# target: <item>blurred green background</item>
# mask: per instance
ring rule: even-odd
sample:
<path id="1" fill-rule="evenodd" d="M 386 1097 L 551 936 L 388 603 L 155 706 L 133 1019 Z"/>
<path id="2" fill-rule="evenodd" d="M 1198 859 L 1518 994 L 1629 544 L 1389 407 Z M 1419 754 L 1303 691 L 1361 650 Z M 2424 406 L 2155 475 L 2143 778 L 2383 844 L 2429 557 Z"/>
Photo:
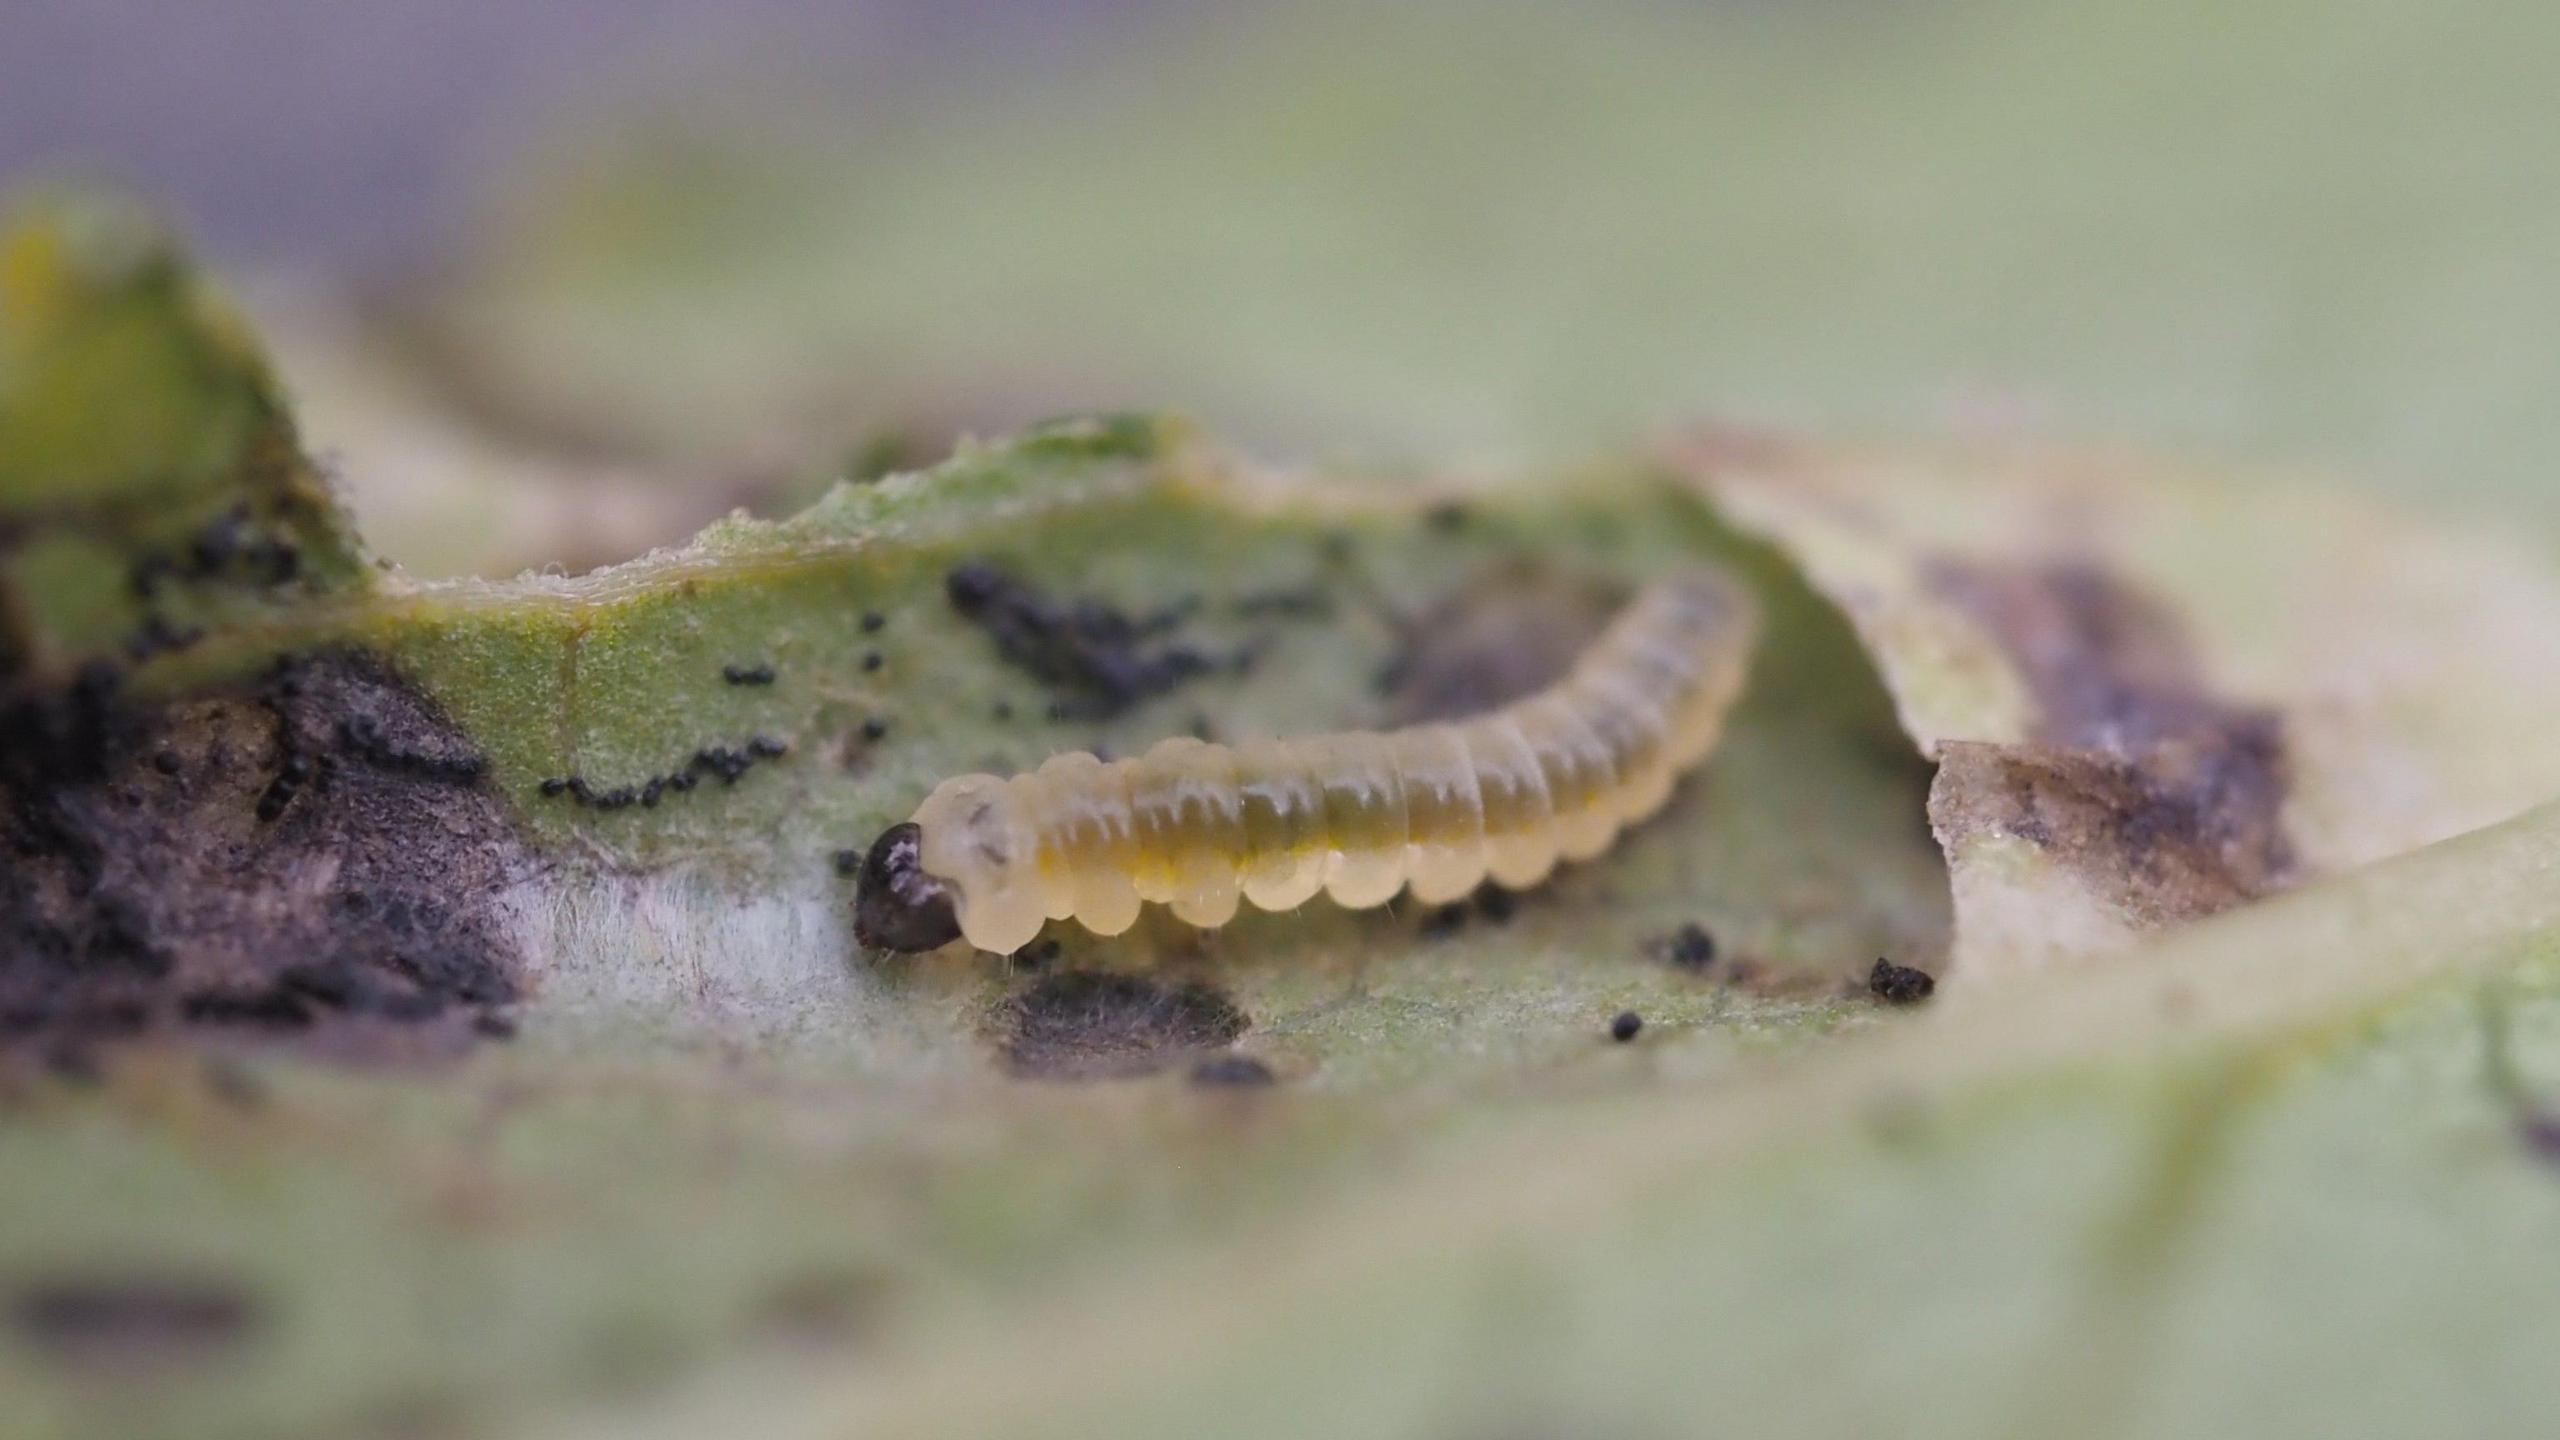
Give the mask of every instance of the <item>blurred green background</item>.
<path id="1" fill-rule="evenodd" d="M 234 270 L 350 294 L 368 357 L 418 381 L 420 399 L 521 448 L 693 479 L 835 469 L 862 456 L 1090 406 L 1175 407 L 1270 455 L 1490 463 L 1592 452 L 1701 415 L 1853 431 L 2023 431 L 2312 464 L 2457 507 L 2560 516 L 2546 458 L 2560 451 L 2559 151 L 2547 58 L 2560 50 L 2560 10 L 2502 0 L 2014 5 L 1838 0 L 1778 4 L 876 5 L 847 9 L 762 0 L 712 16 L 682 7 L 266 4 L 262 24 L 110 4 L 40 18 L 15 67 L 85 41 L 81 80 L 0 88 L 0 132 L 13 171 L 84 159 L 172 194 Z M 302 354 L 288 322 L 277 327 L 316 439 L 359 473 L 380 438 L 330 403 L 343 347 Z"/>

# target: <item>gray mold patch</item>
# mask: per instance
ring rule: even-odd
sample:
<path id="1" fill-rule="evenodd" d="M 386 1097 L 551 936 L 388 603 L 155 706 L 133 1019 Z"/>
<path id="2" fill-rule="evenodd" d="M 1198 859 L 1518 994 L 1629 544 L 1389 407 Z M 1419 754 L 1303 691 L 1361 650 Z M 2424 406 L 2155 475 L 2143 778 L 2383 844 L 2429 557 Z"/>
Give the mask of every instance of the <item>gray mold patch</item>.
<path id="1" fill-rule="evenodd" d="M 1008 1070 L 1020 1077 L 1053 1080 L 1087 1080 L 1141 1075 L 1199 1059 L 1232 1043 L 1249 1028 L 1250 1018 L 1223 992 L 1200 982 L 1169 984 L 1127 973 L 1072 970 L 1046 976 L 1001 1002 L 992 1018 L 992 1037 Z"/>
<path id="2" fill-rule="evenodd" d="M 501 1011 L 519 998 L 521 966 L 498 904 L 528 862 L 476 749 L 421 696 L 367 656 L 340 652 L 281 664 L 260 685 L 225 694 L 147 705 L 122 698 L 113 670 L 95 665 L 64 691 L 13 698 L 0 708 L 0 1047 L 63 1056 L 102 1041 L 176 1032 L 281 1041 L 346 1059 L 391 1058 L 451 1051 L 507 1029 Z"/>

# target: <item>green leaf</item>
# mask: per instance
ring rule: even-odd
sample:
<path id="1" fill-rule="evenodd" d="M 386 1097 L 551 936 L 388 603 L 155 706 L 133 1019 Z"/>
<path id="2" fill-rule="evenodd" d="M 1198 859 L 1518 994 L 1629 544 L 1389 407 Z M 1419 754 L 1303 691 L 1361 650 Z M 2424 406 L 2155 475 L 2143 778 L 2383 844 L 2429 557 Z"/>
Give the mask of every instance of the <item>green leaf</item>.
<path id="1" fill-rule="evenodd" d="M 2246 471 L 2012 446 L 1713 443 L 1487 484 L 1423 469 L 1280 470 L 1153 419 L 1064 421 L 585 576 L 442 582 L 371 571 L 319 494 L 254 349 L 144 227 L 72 208 L 12 231 L 0 320 L 4 619 L 34 673 L 8 679 L 0 911 L 10 1111 L 0 1133 L 0 1408 L 35 1434 L 671 1433 L 2339 1433 L 2549 1429 L 2550 1185 L 2535 1107 L 2560 1081 L 2553 765 L 2548 557 Z M 407 472 L 540 472 L 575 440 L 678 480 L 772 442 L 808 471 L 891 419 L 935 433 L 1099 395 L 1171 396 L 1296 450 L 1567 450 L 1718 389 L 1784 412 L 1910 418 L 1966 368 L 2053 376 L 2064 418 L 2417 458 L 2491 494 L 2529 453 L 2536 366 L 2359 368 L 2331 324 L 2538 337 L 2536 305 L 2430 282 L 2521 251 L 2455 204 L 2429 247 L 2352 223 L 2295 305 L 2296 252 L 2224 271 L 2276 173 L 2325 210 L 2386 207 L 2473 137 L 2422 107 L 2372 105 L 2369 132 L 2252 150 L 2210 104 L 2127 178 L 2125 147 L 2160 123 L 2139 65 L 2052 130 L 2007 107 L 2121 40 L 2050 19 L 1993 45 L 1961 19 L 1917 49 L 1820 20 L 1655 18 L 1632 41 L 1530 19 L 1362 48 L 1291 21 L 1241 69 L 1145 65 L 1189 89 L 1062 124 L 1044 96 L 914 162 L 858 157 L 839 181 L 695 150 L 686 183 L 588 160 L 426 320 L 470 406 L 408 431 Z M 1039 957 L 858 955 L 834 861 L 955 770 L 1030 764 L 1055 748 L 1382 723 L 1411 697 L 1377 677 L 1418 652 L 1464 677 L 1553 661 L 1630 582 L 1707 555 L 1752 579 L 1772 625 L 1731 739 L 1667 815 L 1498 919 L 1310 909 L 1198 937 L 1168 922 Z M 976 559 L 1252 663 L 1102 715 L 1069 714 L 943 600 L 950 567 Z M 178 587 L 201 642 L 150 657 L 102 726 L 62 679 L 142 626 L 131 570 L 242 503 L 316 558 L 290 583 Z M 2136 27 L 2189 81 L 2261 67 L 2374 80 L 2279 9 L 2202 48 L 2174 9 Z M 1944 194 L 1884 257 L 1838 254 L 1817 196 Z M 1897 1016 L 1854 987 L 1875 955 L 1953 966 L 1931 1010 Z M 2263 370 L 2188 365 L 2196 325 L 2268 317 Z M 1424 181 L 1449 181 L 1465 224 L 1371 223 Z M 694 787 L 607 810 L 543 788 L 572 774 L 604 794 L 682 772 Z M 1201 1045 L 1261 1062 L 1267 1088 L 1193 1080 Z M 1704 974 L 1667 963 L 1663 938 L 1696 920 L 1721 942 Z M 782 741 L 726 785 L 692 755 Z M 2105 295 L 2084 325 L 2019 296 Z M 2179 204 L 2094 206 L 2090 176 Z M 2280 86 L 2249 134 L 2292 137 Z"/>
<path id="2" fill-rule="evenodd" d="M 0 663 L 0 674 L 27 662 L 60 672 L 78 659 L 181 648 L 207 628 L 276 612 L 316 595 L 362 591 L 372 572 L 320 474 L 302 454 L 266 363 L 236 315 L 187 272 L 156 223 L 120 198 L 69 194 L 22 202 L 0 219 Z"/>
<path id="3" fill-rule="evenodd" d="M 1507 1113 L 1307 1208 L 1022 1302 L 980 1304 L 860 1367 L 759 1359 L 612 1416 L 641 1435 L 685 1433 L 716 1421 L 779 1433 L 1239 1435 L 1440 1433 L 1519 1423 L 1598 1433 L 1682 1433 L 1701 1425 L 1809 1433 L 2373 1434 L 2540 1427 L 2560 1411 L 2546 1368 L 2551 1164 L 2524 1145 L 2517 1102 L 2482 1068 L 2489 1040 L 2508 1026 L 2544 1097 L 2560 1071 L 2560 807 L 2550 808 L 2204 925 L 2104 969 L 2043 976 L 1706 1086 L 1650 1086 Z M 2505 974 L 2488 1022 L 2467 987 Z"/>

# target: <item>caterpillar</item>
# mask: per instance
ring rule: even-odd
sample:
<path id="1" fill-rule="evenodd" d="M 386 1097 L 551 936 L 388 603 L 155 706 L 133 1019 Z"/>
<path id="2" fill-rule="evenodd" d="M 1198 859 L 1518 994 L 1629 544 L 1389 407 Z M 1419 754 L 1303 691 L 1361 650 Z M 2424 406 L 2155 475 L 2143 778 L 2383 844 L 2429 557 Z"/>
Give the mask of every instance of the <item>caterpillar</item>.
<path id="1" fill-rule="evenodd" d="M 1743 587 L 1710 568 L 1687 568 L 1645 587 L 1560 680 L 1532 696 L 1468 720 L 1293 740 L 1257 740 L 1230 747 L 1185 736 L 1163 740 L 1141 756 L 1107 763 L 1085 752 L 1065 753 L 1012 778 L 973 773 L 942 781 L 906 822 L 884 831 L 865 856 L 855 923 L 865 946 L 908 951 L 934 948 L 960 935 L 985 951 L 1010 952 L 1030 942 L 1047 920 L 1072 918 L 1102 936 L 1125 932 L 1150 902 L 1201 928 L 1225 925 L 1247 900 L 1263 910 L 1291 910 L 1322 892 L 1346 908 L 1377 907 L 1407 888 L 1423 903 L 1449 903 L 1490 880 L 1511 890 L 1540 884 L 1561 860 L 1589 860 L 1665 803 L 1678 777 L 1714 748 L 1758 635 L 1758 610 Z"/>

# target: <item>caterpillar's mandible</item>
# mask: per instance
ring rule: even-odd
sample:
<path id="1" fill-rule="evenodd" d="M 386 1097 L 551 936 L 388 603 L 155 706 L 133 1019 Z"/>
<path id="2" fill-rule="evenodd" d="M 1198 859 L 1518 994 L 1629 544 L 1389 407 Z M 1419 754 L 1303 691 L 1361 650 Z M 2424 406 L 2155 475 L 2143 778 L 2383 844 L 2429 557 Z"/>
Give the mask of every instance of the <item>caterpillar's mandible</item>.
<path id="1" fill-rule="evenodd" d="M 1166 903 L 1183 921 L 1212 928 L 1232 919 L 1244 899 L 1270 911 L 1297 907 L 1321 890 L 1346 907 L 1378 906 L 1408 886 L 1426 904 L 1454 901 L 1490 878 L 1514 890 L 1541 882 L 1560 859 L 1587 860 L 1664 803 L 1678 775 L 1712 750 L 1740 685 L 1759 622 L 1749 593 L 1718 572 L 1693 567 L 1650 585 L 1623 610 L 1564 678 L 1535 695 L 1470 720 L 1299 740 L 1256 740 L 1229 748 L 1186 737 L 1165 740 L 1138 758 L 1105 763 L 1086 753 L 1063 754 L 1011 779 L 977 773 L 943 781 L 905 823 L 880 836 L 865 862 L 856 927 L 865 943 L 900 950 L 932 948 L 960 934 L 979 948 L 1006 953 L 1031 941 L 1046 920 L 1072 917 L 1103 936 L 1129 929 L 1145 902 Z"/>

